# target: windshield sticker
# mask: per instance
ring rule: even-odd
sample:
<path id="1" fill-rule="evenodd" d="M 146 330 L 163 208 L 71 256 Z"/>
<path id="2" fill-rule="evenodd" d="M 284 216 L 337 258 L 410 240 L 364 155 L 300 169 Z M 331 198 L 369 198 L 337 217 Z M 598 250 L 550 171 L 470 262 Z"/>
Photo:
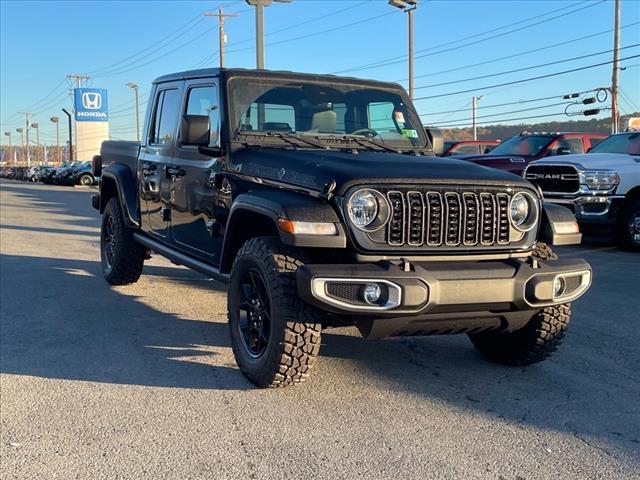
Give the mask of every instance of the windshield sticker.
<path id="1" fill-rule="evenodd" d="M 410 138 L 414 139 L 418 138 L 418 135 L 417 130 L 413 129 L 402 129 L 401 132 L 402 136 L 407 137 L 405 138 Z"/>
<path id="2" fill-rule="evenodd" d="M 395 119 L 397 123 L 405 123 L 405 120 L 403 112 L 399 111 L 396 111 L 395 114 Z"/>

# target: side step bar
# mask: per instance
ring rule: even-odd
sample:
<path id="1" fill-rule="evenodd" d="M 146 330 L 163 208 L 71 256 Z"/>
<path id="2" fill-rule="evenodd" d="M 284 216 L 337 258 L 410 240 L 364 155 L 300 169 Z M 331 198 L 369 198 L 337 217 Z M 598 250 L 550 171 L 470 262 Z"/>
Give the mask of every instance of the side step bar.
<path id="1" fill-rule="evenodd" d="M 190 257 L 169 247 L 146 236 L 139 233 L 133 233 L 134 239 L 139 243 L 177 264 L 185 266 L 200 273 L 223 283 L 228 284 L 230 280 L 229 274 L 221 274 L 218 269 L 199 260 Z"/>

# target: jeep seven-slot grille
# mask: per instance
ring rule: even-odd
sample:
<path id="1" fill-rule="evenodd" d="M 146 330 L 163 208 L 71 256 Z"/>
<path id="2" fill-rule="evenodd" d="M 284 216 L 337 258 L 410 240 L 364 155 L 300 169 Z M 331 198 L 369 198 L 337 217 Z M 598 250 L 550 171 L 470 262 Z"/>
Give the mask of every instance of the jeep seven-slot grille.
<path id="1" fill-rule="evenodd" d="M 416 192 L 387 191 L 387 196 L 391 210 L 386 233 L 386 241 L 391 246 L 431 247 L 480 246 L 508 245 L 510 236 L 509 208 L 510 196 L 506 193 L 482 192 L 442 192 L 438 191 Z"/>

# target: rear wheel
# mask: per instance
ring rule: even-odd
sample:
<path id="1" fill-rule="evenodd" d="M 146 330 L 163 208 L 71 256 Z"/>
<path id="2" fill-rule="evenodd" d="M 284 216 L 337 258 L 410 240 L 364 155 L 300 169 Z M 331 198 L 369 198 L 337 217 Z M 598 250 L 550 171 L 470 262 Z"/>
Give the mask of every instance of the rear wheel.
<path id="1" fill-rule="evenodd" d="M 621 248 L 633 251 L 640 251 L 640 198 L 637 198 L 626 205 L 620 216 L 617 229 L 618 242 Z"/>
<path id="2" fill-rule="evenodd" d="M 277 239 L 270 237 L 258 237 L 249 240 L 241 247 L 234 262 L 228 293 L 228 314 L 232 348 L 239 368 L 250 381 L 261 388 L 285 386 L 301 382 L 309 376 L 320 348 L 321 322 L 317 312 L 298 298 L 296 287 L 295 272 L 303 263 L 298 251 L 284 247 Z"/>
<path id="3" fill-rule="evenodd" d="M 101 264 L 104 278 L 112 285 L 124 285 L 135 283 L 139 278 L 142 272 L 145 256 L 145 249 L 133 239 L 133 233 L 125 224 L 121 208 L 117 199 L 113 197 L 108 201 L 102 217 L 101 236 Z"/>

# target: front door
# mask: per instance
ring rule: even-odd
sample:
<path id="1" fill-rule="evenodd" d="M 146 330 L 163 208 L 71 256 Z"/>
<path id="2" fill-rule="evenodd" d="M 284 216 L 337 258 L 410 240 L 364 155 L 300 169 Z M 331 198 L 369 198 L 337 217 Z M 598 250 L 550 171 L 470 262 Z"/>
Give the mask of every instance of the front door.
<path id="1" fill-rule="evenodd" d="M 217 173 L 221 172 L 222 159 L 217 159 L 202 155 L 195 146 L 182 145 L 178 142 L 171 172 L 171 207 L 172 229 L 175 246 L 189 254 L 218 265 L 222 241 L 222 226 L 225 221 L 226 208 L 220 195 Z M 210 120 L 210 135 L 209 146 L 219 146 L 220 112 L 219 90 L 215 79 L 192 80 L 185 84 L 185 92 L 183 105 L 181 111 L 183 115 L 208 115 Z"/>
<path id="2" fill-rule="evenodd" d="M 171 165 L 176 146 L 176 139 L 181 98 L 181 86 L 179 82 L 160 84 L 154 97 L 153 110 L 149 123 L 149 137 L 143 143 L 138 164 L 139 190 L 142 226 L 143 230 L 162 238 L 167 237 L 169 233 L 170 221 L 168 204 L 170 195 L 170 185 L 167 175 L 167 170 Z"/>

